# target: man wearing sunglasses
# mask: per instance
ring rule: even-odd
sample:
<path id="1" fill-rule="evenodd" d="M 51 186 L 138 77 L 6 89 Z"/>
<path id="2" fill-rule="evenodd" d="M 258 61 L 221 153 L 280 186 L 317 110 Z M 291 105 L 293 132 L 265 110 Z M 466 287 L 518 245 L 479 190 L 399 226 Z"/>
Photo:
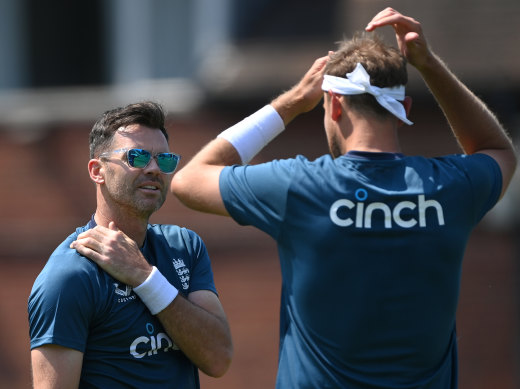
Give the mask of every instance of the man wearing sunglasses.
<path id="1" fill-rule="evenodd" d="M 164 127 L 164 114 L 160 106 L 150 101 L 107 111 L 94 125 L 90 135 L 90 149 L 89 174 L 96 187 L 97 209 L 88 224 L 79 228 L 56 249 L 35 282 L 29 300 L 29 312 L 33 382 L 35 388 L 69 388 L 86 387 L 109 388 L 199 388 L 198 368 L 212 377 L 222 376 L 229 366 L 232 354 L 231 337 L 226 317 L 217 295 L 208 254 L 200 237 L 192 231 L 172 225 L 150 225 L 147 220 L 164 204 L 172 176 L 181 157 L 169 151 L 168 136 Z"/>
<path id="2" fill-rule="evenodd" d="M 395 29 L 398 48 L 391 47 L 370 34 L 361 34 L 342 44 L 337 51 L 317 60 L 297 85 L 254 114 L 225 131 L 197 154 L 172 180 L 172 192 L 193 209 L 230 216 L 240 224 L 252 225 L 269 234 L 277 242 L 282 274 L 280 342 L 277 389 L 330 388 L 410 388 L 455 389 L 457 385 L 457 339 L 455 321 L 462 260 L 467 240 L 473 228 L 506 191 L 516 166 L 516 157 L 510 140 L 494 116 L 477 97 L 464 86 L 430 50 L 418 22 L 389 8 L 376 15 L 365 29 L 369 32 L 384 25 Z M 398 139 L 398 127 L 411 123 L 407 116 L 411 100 L 404 95 L 407 61 L 418 70 L 442 109 L 465 154 L 434 158 L 402 155 Z M 311 161 L 302 156 L 255 165 L 244 165 L 295 117 L 314 108 L 323 99 L 325 131 L 331 153 Z"/>

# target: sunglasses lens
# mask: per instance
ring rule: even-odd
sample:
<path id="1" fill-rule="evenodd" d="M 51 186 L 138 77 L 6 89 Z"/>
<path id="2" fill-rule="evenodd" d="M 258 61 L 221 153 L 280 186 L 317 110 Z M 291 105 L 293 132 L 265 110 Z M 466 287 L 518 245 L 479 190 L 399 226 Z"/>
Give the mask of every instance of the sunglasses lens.
<path id="1" fill-rule="evenodd" d="M 146 167 L 149 162 L 151 158 L 151 154 L 147 151 L 142 149 L 130 149 L 127 154 L 128 158 L 128 162 L 130 166 L 137 168 L 142 168 Z"/>
<path id="2" fill-rule="evenodd" d="M 127 153 L 128 163 L 131 167 L 138 168 L 145 168 L 149 163 L 152 157 L 151 153 L 146 150 L 140 149 L 130 149 Z M 159 168 L 163 173 L 173 173 L 177 167 L 180 157 L 179 155 L 172 153 L 160 153 L 155 156 L 156 161 Z"/>
<path id="3" fill-rule="evenodd" d="M 160 153 L 162 154 L 157 154 L 156 159 L 157 157 L 157 163 L 160 169 L 163 173 L 173 173 L 175 170 L 179 161 L 179 156 L 175 154 L 171 153 Z"/>

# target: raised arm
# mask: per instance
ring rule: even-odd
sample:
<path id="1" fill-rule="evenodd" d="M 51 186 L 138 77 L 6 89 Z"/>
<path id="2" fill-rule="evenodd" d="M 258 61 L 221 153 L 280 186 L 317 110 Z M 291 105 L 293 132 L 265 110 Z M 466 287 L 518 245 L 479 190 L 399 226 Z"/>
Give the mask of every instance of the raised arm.
<path id="1" fill-rule="evenodd" d="M 391 8 L 387 8 L 376 15 L 366 27 L 367 32 L 386 25 L 394 27 L 399 48 L 410 64 L 417 68 L 439 105 L 448 121 L 450 126 L 462 149 L 466 154 L 481 153 L 489 155 L 499 164 L 503 176 L 502 196 L 507 188 L 517 165 L 515 152 L 511 140 L 495 116 L 478 97 L 473 94 L 447 67 L 440 58 L 431 51 L 424 36 L 420 23 L 412 18 L 404 16 Z"/>
<path id="2" fill-rule="evenodd" d="M 221 197 L 219 187 L 219 177 L 223 168 L 230 165 L 246 163 L 271 140 L 284 130 L 285 126 L 301 113 L 308 112 L 318 104 L 323 95 L 321 88 L 324 68 L 329 56 L 325 56 L 317 59 L 298 84 L 272 101 L 270 105 L 263 108 L 225 131 L 196 154 L 180 171 L 175 174 L 171 183 L 171 191 L 182 202 L 187 206 L 199 211 L 224 215 L 228 215 Z"/>

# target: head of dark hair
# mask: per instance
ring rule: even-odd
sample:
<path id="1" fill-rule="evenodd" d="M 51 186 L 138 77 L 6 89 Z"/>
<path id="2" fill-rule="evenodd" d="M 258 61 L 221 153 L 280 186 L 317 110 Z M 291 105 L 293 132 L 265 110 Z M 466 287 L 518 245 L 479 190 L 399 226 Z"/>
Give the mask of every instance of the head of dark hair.
<path id="1" fill-rule="evenodd" d="M 332 55 L 325 68 L 325 74 L 346 78 L 346 74 L 352 72 L 358 63 L 362 65 L 370 76 L 370 81 L 371 85 L 383 88 L 404 85 L 408 83 L 407 64 L 406 59 L 397 48 L 386 45 L 378 35 L 371 33 L 361 33 L 356 35 L 351 39 L 340 42 L 338 49 Z M 369 114 L 375 114 L 379 116 L 393 115 L 378 104 L 374 97 L 369 94 L 362 94 L 358 95 L 344 96 L 350 108 Z"/>
<path id="2" fill-rule="evenodd" d="M 119 128 L 128 126 L 133 124 L 137 124 L 160 130 L 168 141 L 168 135 L 165 127 L 165 114 L 161 104 L 149 101 L 132 104 L 107 111 L 99 118 L 92 128 L 89 138 L 90 158 L 93 158 L 108 149 L 115 133 Z"/>

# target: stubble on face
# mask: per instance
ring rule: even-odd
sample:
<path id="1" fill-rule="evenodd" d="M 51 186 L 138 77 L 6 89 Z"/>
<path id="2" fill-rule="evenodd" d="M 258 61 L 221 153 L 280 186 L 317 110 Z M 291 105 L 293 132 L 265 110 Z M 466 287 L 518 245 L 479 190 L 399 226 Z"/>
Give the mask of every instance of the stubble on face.
<path id="1" fill-rule="evenodd" d="M 151 162 L 155 166 L 148 166 L 142 169 L 129 167 L 124 155 L 118 154 L 108 160 L 104 161 L 104 183 L 101 188 L 103 196 L 112 213 L 118 214 L 122 218 L 133 216 L 146 221 L 155 212 L 160 209 L 166 199 L 172 175 L 163 174 L 159 169 L 156 161 Z M 118 129 L 115 134 L 111 145 L 113 149 L 136 148 L 142 148 L 148 150 L 152 153 L 169 151 L 168 142 L 164 135 L 157 129 L 137 124 L 133 124 Z"/>
<path id="2" fill-rule="evenodd" d="M 161 177 L 147 177 L 141 174 L 135 175 L 118 172 L 110 166 L 106 166 L 105 185 L 105 196 L 109 198 L 113 204 L 122 209 L 141 218 L 147 219 L 163 205 L 166 199 L 168 188 L 164 181 Z M 156 182 L 159 188 L 155 192 L 148 195 L 140 189 L 141 185 L 145 180 L 147 183 Z"/>

